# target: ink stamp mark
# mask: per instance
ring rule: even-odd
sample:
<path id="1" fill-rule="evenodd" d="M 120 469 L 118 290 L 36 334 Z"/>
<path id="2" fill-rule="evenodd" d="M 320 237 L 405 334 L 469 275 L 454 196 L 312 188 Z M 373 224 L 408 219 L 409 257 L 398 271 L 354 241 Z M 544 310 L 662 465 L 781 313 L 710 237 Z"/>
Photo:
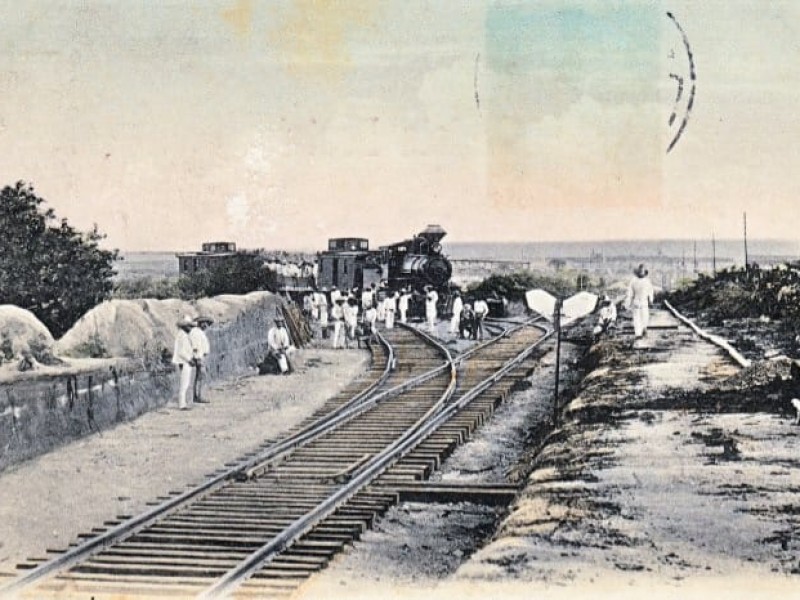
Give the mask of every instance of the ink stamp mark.
<path id="1" fill-rule="evenodd" d="M 670 134 L 670 141 L 665 152 L 669 153 L 675 146 L 685 131 L 694 103 L 696 91 L 696 71 L 693 53 L 688 38 L 680 24 L 671 12 L 666 12 L 667 16 L 672 22 L 680 35 L 686 58 L 686 64 L 677 58 L 683 54 L 672 49 L 668 58 L 677 62 L 671 68 L 669 76 L 676 84 L 676 93 L 673 108 L 668 119 L 668 123 Z"/>

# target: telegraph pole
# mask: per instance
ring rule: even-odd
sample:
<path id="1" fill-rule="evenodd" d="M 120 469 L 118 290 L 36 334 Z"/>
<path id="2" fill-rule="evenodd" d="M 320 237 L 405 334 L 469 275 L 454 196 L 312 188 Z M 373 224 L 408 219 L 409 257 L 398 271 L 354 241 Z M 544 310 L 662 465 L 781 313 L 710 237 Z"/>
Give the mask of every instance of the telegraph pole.
<path id="1" fill-rule="evenodd" d="M 559 417 L 559 391 L 560 369 L 561 332 L 561 315 L 563 299 L 557 297 L 553 315 L 553 319 L 556 333 L 556 347 L 555 370 L 554 398 L 553 413 L 553 421 L 554 427 L 558 427 Z"/>
<path id="2" fill-rule="evenodd" d="M 746 211 L 743 214 L 743 220 L 744 242 L 744 251 L 745 271 L 749 270 L 748 269 L 749 261 L 748 257 L 747 234 L 747 222 Z"/>
<path id="3" fill-rule="evenodd" d="M 716 275 L 716 256 L 715 235 L 713 231 L 712 232 L 712 271 L 715 278 Z"/>

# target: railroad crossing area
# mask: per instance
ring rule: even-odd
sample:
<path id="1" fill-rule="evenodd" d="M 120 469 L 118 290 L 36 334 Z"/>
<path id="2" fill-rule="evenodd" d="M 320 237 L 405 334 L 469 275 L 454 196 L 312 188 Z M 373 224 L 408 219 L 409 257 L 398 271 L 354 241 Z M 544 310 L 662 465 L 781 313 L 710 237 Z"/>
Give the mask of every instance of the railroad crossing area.
<path id="1" fill-rule="evenodd" d="M 754 576 L 777 590 L 796 569 L 800 467 L 797 429 L 789 418 L 764 404 L 731 401 L 733 387 L 747 372 L 723 351 L 665 311 L 655 311 L 647 338 L 634 342 L 627 327 L 592 346 L 579 364 L 578 335 L 565 330 L 564 383 L 585 364 L 589 372 L 567 392 L 555 431 L 552 427 L 553 338 L 546 324 L 522 320 L 494 325 L 494 339 L 456 351 L 418 329 L 386 331 L 368 366 L 365 351 L 308 350 L 294 378 L 251 377 L 221 384 L 207 405 L 185 414 L 165 409 L 24 464 L 0 476 L 1 524 L 10 531 L 0 550 L 3 570 L 17 577 L 43 574 L 15 590 L 27 597 L 68 597 L 72 593 L 103 597 L 294 597 L 299 598 L 382 597 L 387 590 L 416 597 L 454 597 L 465 589 L 482 597 L 527 597 L 532 589 L 591 588 L 598 581 L 673 585 L 699 577 L 731 581 Z M 516 449 L 496 444 L 516 430 Z M 478 514 L 469 504 L 493 507 Z"/>

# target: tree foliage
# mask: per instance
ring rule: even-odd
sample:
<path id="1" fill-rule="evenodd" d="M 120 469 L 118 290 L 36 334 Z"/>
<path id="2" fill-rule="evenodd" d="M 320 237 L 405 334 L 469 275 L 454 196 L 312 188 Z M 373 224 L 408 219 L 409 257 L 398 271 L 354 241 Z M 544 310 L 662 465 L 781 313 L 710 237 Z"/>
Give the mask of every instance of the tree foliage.
<path id="1" fill-rule="evenodd" d="M 260 290 L 277 291 L 276 274 L 266 269 L 262 259 L 256 255 L 246 254 L 238 254 L 228 259 L 214 264 L 207 269 L 196 272 L 189 276 L 183 277 L 177 282 L 184 298 L 194 298 L 224 294 L 244 294 Z"/>
<path id="2" fill-rule="evenodd" d="M 474 286 L 470 286 L 470 291 L 485 294 L 497 293 L 511 301 L 523 301 L 525 292 L 532 289 L 544 289 L 552 293 L 562 295 L 570 295 L 576 292 L 575 282 L 567 277 L 533 273 L 528 271 L 506 274 L 496 274 L 490 276 Z M 589 283 L 585 282 L 585 288 L 589 287 Z"/>
<path id="3" fill-rule="evenodd" d="M 62 335 L 82 314 L 108 297 L 112 289 L 113 264 L 118 252 L 101 249 L 98 243 L 105 238 L 95 227 L 86 234 L 73 228 L 66 219 L 58 219 L 52 209 L 45 207 L 45 200 L 35 195 L 33 186 L 18 181 L 14 187 L 7 186 L 0 191 L 0 303 L 13 304 L 33 312 L 50 330 L 55 337 Z"/>

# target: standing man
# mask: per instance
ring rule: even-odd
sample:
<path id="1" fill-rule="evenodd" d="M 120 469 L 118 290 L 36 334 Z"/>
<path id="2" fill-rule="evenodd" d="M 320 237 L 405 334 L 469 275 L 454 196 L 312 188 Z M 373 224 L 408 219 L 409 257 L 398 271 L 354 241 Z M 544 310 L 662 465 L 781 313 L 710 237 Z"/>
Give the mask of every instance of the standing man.
<path id="1" fill-rule="evenodd" d="M 452 308 L 452 315 L 449 329 L 449 333 L 452 334 L 458 335 L 461 316 L 463 309 L 463 301 L 459 291 L 455 290 L 453 293 L 454 298 Z"/>
<path id="2" fill-rule="evenodd" d="M 281 374 L 287 375 L 294 371 L 288 359 L 288 354 L 291 349 L 291 341 L 289 337 L 283 317 L 279 316 L 274 319 L 275 324 L 269 331 L 267 336 L 268 352 L 277 364 Z"/>
<path id="3" fill-rule="evenodd" d="M 358 303 L 354 294 L 353 296 L 349 297 L 343 307 L 344 323 L 346 328 L 345 343 L 346 347 L 350 348 L 350 340 L 357 340 L 358 312 Z"/>
<path id="4" fill-rule="evenodd" d="M 188 394 L 191 384 L 194 359 L 192 345 L 189 334 L 194 325 L 193 320 L 188 315 L 176 323 L 179 330 L 175 340 L 172 363 L 177 366 L 180 374 L 180 383 L 178 399 L 179 410 L 188 410 Z"/>
<path id="5" fill-rule="evenodd" d="M 407 321 L 407 314 L 410 300 L 411 296 L 407 288 L 402 288 L 398 301 L 398 308 L 400 316 L 400 322 L 405 324 Z"/>
<path id="6" fill-rule="evenodd" d="M 630 282 L 625 303 L 625 308 L 632 311 L 633 323 L 635 338 L 640 338 L 646 335 L 649 322 L 649 308 L 654 299 L 654 289 L 648 277 L 648 272 L 644 264 L 640 264 L 634 271 L 634 276 Z"/>
<path id="7" fill-rule="evenodd" d="M 483 340 L 484 328 L 483 324 L 485 319 L 489 313 L 489 308 L 487 302 L 482 298 L 478 298 L 475 302 L 473 307 L 474 317 L 474 325 L 472 335 L 472 339 Z"/>
<path id="8" fill-rule="evenodd" d="M 333 339 L 332 346 L 335 350 L 340 347 L 344 348 L 344 333 L 343 329 L 344 319 L 344 298 L 340 296 L 336 298 L 331 311 L 331 318 L 333 322 Z"/>
<path id="9" fill-rule="evenodd" d="M 362 320 L 367 347 L 371 347 L 372 343 L 377 343 L 378 340 L 377 335 L 377 310 L 375 306 L 372 306 L 364 311 Z"/>
<path id="10" fill-rule="evenodd" d="M 209 401 L 202 398 L 203 383 L 207 372 L 207 358 L 210 352 L 210 343 L 205 331 L 213 322 L 212 318 L 205 316 L 198 316 L 194 322 L 194 326 L 189 333 L 189 337 L 192 345 L 195 374 L 193 390 L 193 401 L 196 403 L 208 403 Z"/>
<path id="11" fill-rule="evenodd" d="M 434 333 L 436 324 L 437 314 L 438 293 L 429 285 L 425 287 L 426 293 L 425 308 L 426 318 L 429 330 Z"/>
<path id="12" fill-rule="evenodd" d="M 375 296 L 375 287 L 374 282 L 371 288 L 367 288 L 362 292 L 361 297 L 361 307 L 363 312 L 374 306 Z"/>
<path id="13" fill-rule="evenodd" d="M 385 320 L 385 325 L 386 329 L 393 329 L 397 304 L 398 294 L 397 292 L 387 292 L 387 295 L 382 304 Z"/>

